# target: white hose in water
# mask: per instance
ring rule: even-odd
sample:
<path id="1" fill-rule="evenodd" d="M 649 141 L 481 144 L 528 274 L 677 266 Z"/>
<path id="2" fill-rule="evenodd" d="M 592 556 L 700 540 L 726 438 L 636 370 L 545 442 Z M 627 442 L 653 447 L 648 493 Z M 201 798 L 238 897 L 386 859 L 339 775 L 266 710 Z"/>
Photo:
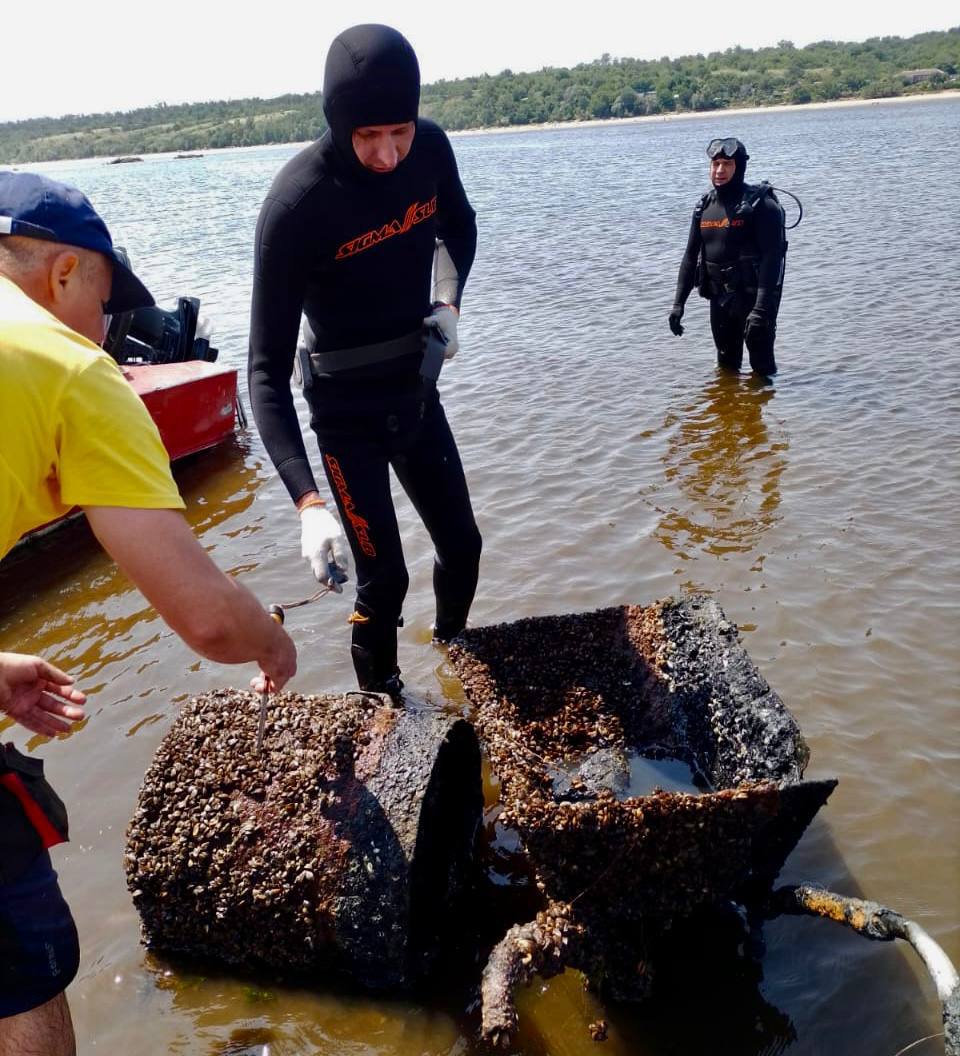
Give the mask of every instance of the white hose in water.
<path id="1" fill-rule="evenodd" d="M 903 929 L 904 933 L 903 937 L 914 947 L 926 966 L 936 986 L 940 1001 L 945 1002 L 960 985 L 960 976 L 943 950 L 929 935 L 926 931 L 913 921 L 905 920 Z"/>

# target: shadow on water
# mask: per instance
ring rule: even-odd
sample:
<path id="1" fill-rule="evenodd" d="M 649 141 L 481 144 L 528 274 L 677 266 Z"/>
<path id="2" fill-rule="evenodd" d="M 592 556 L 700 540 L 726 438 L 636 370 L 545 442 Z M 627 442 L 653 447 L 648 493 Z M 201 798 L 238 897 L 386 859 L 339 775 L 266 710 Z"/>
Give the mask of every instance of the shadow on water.
<path id="1" fill-rule="evenodd" d="M 661 517 L 653 534 L 668 551 L 688 560 L 697 550 L 719 558 L 731 553 L 751 553 L 761 538 L 780 519 L 780 481 L 787 463 L 788 439 L 779 425 L 769 423 L 769 407 L 776 390 L 760 379 L 719 371 L 690 403 L 667 413 L 661 428 L 670 434 L 662 459 L 666 484 L 677 492 L 674 505 L 658 509 Z"/>
<path id="2" fill-rule="evenodd" d="M 266 473 L 253 454 L 254 443 L 249 435 L 241 433 L 215 448 L 179 462 L 175 468 L 175 477 L 187 507 L 185 514 L 198 537 L 249 509 Z"/>
<path id="3" fill-rule="evenodd" d="M 779 918 L 766 922 L 758 934 L 738 929 L 738 917 L 710 919 L 702 932 L 697 920 L 678 930 L 672 947 L 658 964 L 659 977 L 653 1000 L 641 1006 L 610 1008 L 610 1020 L 627 1043 L 623 1050 L 662 1055 L 706 1053 L 736 1056 L 833 1056 L 840 1053 L 861 1056 L 888 1056 L 937 1030 L 938 1008 L 932 984 L 907 945 L 872 942 L 833 922 L 804 918 Z M 794 858 L 805 858 L 814 868 L 809 880 L 851 897 L 869 897 L 850 872 L 825 820 L 815 820 Z M 844 1006 L 844 1023 L 825 1027 L 823 1008 Z M 942 1038 L 910 1050 L 926 1056 L 942 1052 Z M 781 875 L 780 883 L 791 882 L 792 858 Z M 815 844 L 816 862 L 809 862 L 810 844 Z"/>

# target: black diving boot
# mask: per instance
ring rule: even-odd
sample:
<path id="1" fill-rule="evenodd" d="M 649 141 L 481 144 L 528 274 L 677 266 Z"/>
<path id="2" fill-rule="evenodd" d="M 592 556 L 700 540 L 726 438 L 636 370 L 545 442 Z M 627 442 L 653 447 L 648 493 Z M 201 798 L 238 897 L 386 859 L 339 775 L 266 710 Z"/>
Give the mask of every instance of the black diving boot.
<path id="1" fill-rule="evenodd" d="M 470 579 L 469 583 L 459 583 L 448 576 L 444 576 L 436 563 L 433 576 L 436 600 L 436 615 L 432 630 L 432 644 L 447 644 L 465 629 L 476 581 L 475 576 Z"/>
<path id="2" fill-rule="evenodd" d="M 392 658 L 384 655 L 382 650 L 379 655 L 372 650 L 354 643 L 351 647 L 351 655 L 360 689 L 371 692 L 385 693 L 396 701 L 400 699 L 403 686 L 396 660 L 396 652 L 394 648 Z"/>
<path id="3" fill-rule="evenodd" d="M 462 624 L 446 621 L 442 621 L 438 619 L 432 627 L 432 644 L 437 645 L 448 645 L 452 639 L 461 633 L 464 628 Z"/>

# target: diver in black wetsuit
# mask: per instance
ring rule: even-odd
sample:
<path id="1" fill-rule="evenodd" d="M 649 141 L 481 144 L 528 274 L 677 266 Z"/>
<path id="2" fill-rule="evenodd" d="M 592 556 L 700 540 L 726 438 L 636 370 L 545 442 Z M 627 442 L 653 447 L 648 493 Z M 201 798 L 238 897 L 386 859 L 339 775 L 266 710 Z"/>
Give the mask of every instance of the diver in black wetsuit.
<path id="1" fill-rule="evenodd" d="M 736 138 L 715 139 L 707 146 L 713 190 L 703 196 L 694 211 L 686 249 L 679 271 L 674 304 L 668 319 L 672 334 L 681 336 L 684 329 L 681 322 L 687 297 L 695 285 L 710 302 L 710 321 L 720 367 L 740 370 L 745 339 L 752 369 L 763 377 L 777 372 L 774 352 L 777 316 L 781 298 L 785 250 L 784 213 L 768 183 L 752 186 L 743 182 L 748 155 L 743 144 Z"/>
<path id="2" fill-rule="evenodd" d="M 289 384 L 295 352 L 326 474 L 356 562 L 358 586 L 352 633 L 352 657 L 361 688 L 397 693 L 402 688 L 397 665 L 397 629 L 409 581 L 390 489 L 390 465 L 425 524 L 435 548 L 436 639 L 446 641 L 464 628 L 476 586 L 481 545 L 460 458 L 435 387 L 438 362 L 455 354 L 460 300 L 476 249 L 475 214 L 466 197 L 448 139 L 436 124 L 417 117 L 420 83 L 417 59 L 405 37 L 387 26 L 361 24 L 335 38 L 326 61 L 322 99 L 330 130 L 283 166 L 262 207 L 257 228 L 249 360 L 250 395 L 256 422 L 269 454 L 300 513 L 302 551 L 319 579 L 335 584 L 344 561 L 340 525 L 323 506 L 304 446 Z M 297 350 L 301 311 L 304 317 L 304 344 Z M 432 354 L 425 353 L 424 334 L 431 333 Z"/>

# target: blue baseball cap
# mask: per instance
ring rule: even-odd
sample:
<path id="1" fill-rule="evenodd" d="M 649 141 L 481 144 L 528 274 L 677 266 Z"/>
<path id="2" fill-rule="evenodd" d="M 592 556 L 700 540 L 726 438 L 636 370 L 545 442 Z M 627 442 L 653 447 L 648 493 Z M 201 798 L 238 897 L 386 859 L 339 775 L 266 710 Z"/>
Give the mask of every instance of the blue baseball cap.
<path id="1" fill-rule="evenodd" d="M 116 314 L 154 305 L 153 297 L 114 247 L 108 228 L 85 195 L 76 188 L 35 173 L 0 172 L 0 235 L 15 235 L 60 243 L 100 253 L 109 259 L 113 267 L 110 301 L 104 306 L 105 313 Z"/>

